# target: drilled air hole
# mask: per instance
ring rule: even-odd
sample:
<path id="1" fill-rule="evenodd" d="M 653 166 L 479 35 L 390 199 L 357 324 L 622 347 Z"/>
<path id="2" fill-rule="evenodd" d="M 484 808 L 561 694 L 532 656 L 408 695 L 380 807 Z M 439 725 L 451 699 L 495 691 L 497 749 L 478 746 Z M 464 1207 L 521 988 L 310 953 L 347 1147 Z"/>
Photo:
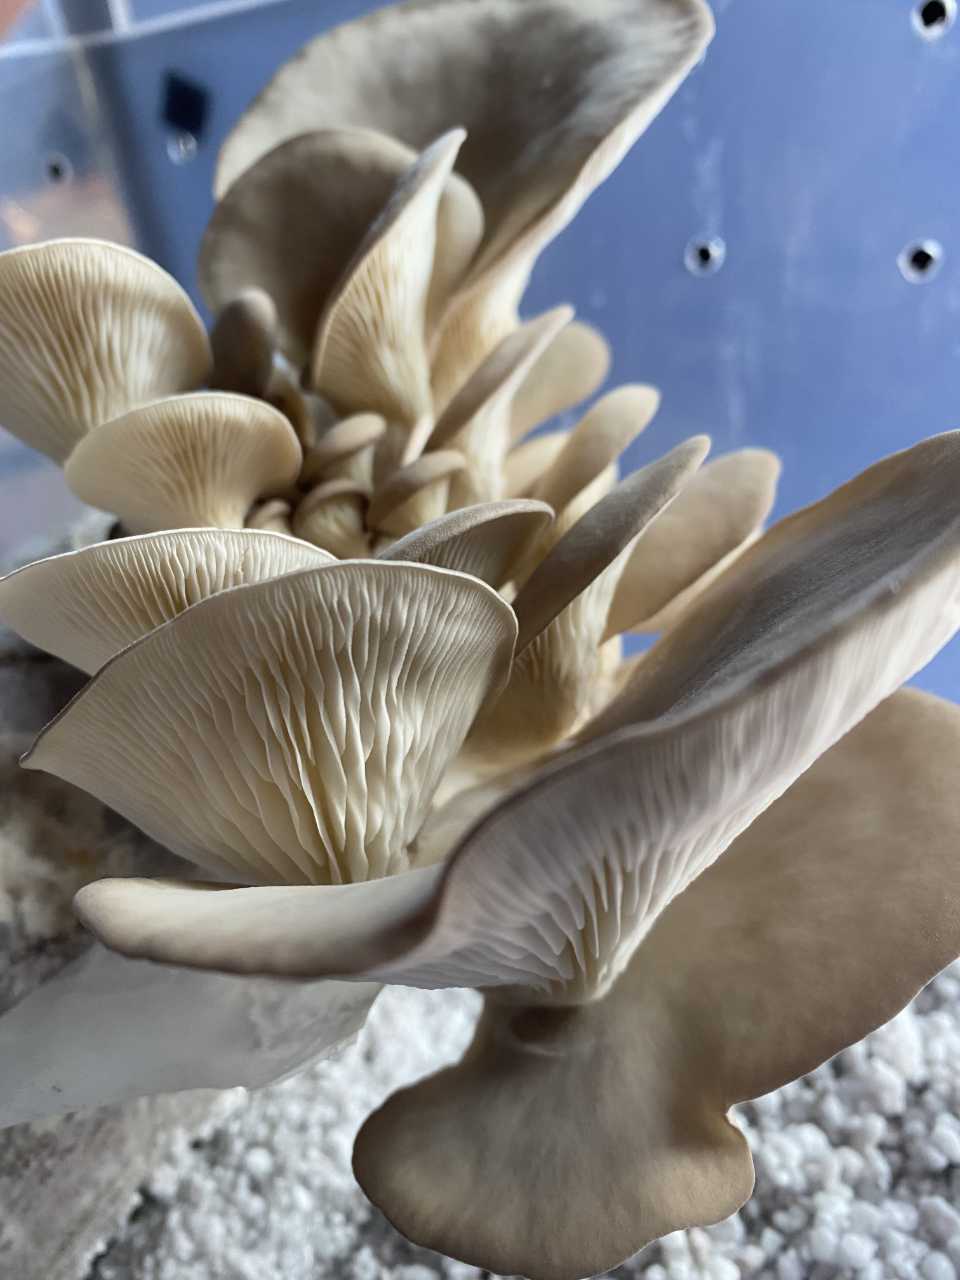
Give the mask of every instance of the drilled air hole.
<path id="1" fill-rule="evenodd" d="M 726 245 L 720 237 L 690 240 L 686 248 L 684 258 L 686 267 L 692 274 L 700 276 L 712 274 L 719 270 L 723 264 L 726 256 Z"/>
<path id="2" fill-rule="evenodd" d="M 912 243 L 903 249 L 898 257 L 898 267 L 904 279 L 911 283 L 922 283 L 932 278 L 938 272 L 943 256 L 943 250 L 939 242 L 929 239 Z"/>
<path id="3" fill-rule="evenodd" d="M 69 181 L 73 175 L 73 166 L 67 157 L 59 153 L 52 153 L 46 157 L 45 166 L 45 172 L 48 182 L 55 185 L 62 184 Z"/>
<path id="4" fill-rule="evenodd" d="M 912 17 L 913 24 L 918 33 L 927 40 L 939 39 L 948 31 L 955 21 L 957 12 L 957 0 L 924 0 L 924 2 L 917 4 L 913 10 Z"/>

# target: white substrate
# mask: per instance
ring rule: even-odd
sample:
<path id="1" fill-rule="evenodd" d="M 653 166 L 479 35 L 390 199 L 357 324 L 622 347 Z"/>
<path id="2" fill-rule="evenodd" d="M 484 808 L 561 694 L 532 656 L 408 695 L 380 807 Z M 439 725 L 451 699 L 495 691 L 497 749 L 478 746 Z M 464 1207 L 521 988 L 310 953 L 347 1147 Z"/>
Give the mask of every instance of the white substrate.
<path id="1" fill-rule="evenodd" d="M 651 1280 L 841 1280 L 958 1280 L 960 1265 L 960 964 L 934 982 L 902 1016 L 809 1077 L 740 1110 L 738 1119 L 750 1137 L 759 1176 L 754 1198 L 738 1216 L 714 1228 L 678 1233 L 641 1254 L 617 1274 Z M 438 1276 L 461 1280 L 480 1273 L 406 1244 L 369 1206 L 351 1178 L 350 1155 L 354 1133 L 366 1114 L 395 1088 L 458 1056 L 468 1038 L 477 1002 L 472 994 L 390 991 L 383 994 L 359 1042 L 339 1059 L 253 1096 L 229 1094 L 229 1113 L 207 1141 L 191 1144 L 184 1135 L 147 1183 L 142 1207 L 91 1268 L 90 1280 L 432 1280 Z"/>

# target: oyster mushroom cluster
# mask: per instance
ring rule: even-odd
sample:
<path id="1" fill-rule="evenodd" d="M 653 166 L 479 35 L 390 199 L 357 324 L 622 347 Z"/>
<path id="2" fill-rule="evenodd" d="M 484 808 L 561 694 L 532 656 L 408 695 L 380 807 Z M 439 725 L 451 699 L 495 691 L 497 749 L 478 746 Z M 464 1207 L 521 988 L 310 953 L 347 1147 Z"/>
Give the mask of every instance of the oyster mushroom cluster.
<path id="1" fill-rule="evenodd" d="M 528 435 L 535 425 L 589 398 L 607 374 L 606 344 L 565 307 L 521 323 L 517 306 L 537 253 L 567 223 L 700 57 L 712 27 L 700 0 L 610 0 L 584 8 L 558 0 L 451 0 L 389 9 L 321 36 L 278 73 L 225 142 L 200 263 L 201 287 L 216 317 L 209 339 L 186 294 L 153 263 L 110 244 L 66 240 L 0 254 L 0 422 L 59 461 L 74 492 L 120 521 L 110 540 L 27 565 L 0 581 L 0 620 L 93 678 L 39 736 L 22 763 L 84 788 L 185 861 L 181 879 L 99 879 L 79 890 L 75 910 L 99 941 L 86 957 L 0 1020 L 0 1121 L 168 1089 L 264 1083 L 354 1036 L 382 985 L 478 988 L 485 1008 L 463 1062 L 394 1095 L 359 1131 L 353 1165 L 364 1191 L 410 1239 L 496 1272 L 569 1280 L 608 1269 L 667 1231 L 727 1217 L 751 1194 L 752 1159 L 729 1108 L 797 1078 L 891 1017 L 960 950 L 960 715 L 945 701 L 900 688 L 960 627 L 960 433 L 943 434 L 881 462 L 824 500 L 766 530 L 779 464 L 766 450 L 745 450 L 705 463 L 709 440 L 697 435 L 619 479 L 616 462 L 657 411 L 655 390 L 623 386 L 598 399 L 571 430 Z M 624 660 L 620 637 L 631 630 L 658 634 L 647 653 Z"/>

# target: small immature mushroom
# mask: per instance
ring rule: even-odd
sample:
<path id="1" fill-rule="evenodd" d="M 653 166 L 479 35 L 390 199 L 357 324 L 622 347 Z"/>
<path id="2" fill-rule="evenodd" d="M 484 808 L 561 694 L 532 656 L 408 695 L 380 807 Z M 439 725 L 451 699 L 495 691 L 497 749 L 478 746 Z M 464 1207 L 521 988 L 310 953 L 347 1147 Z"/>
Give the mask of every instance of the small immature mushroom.
<path id="1" fill-rule="evenodd" d="M 316 332 L 310 367 L 310 384 L 344 412 L 371 410 L 381 413 L 404 434 L 432 413 L 429 365 L 426 349 L 428 304 L 437 246 L 439 204 L 465 134 L 459 128 L 446 133 L 424 151 L 397 184 L 380 216 L 372 225 L 326 301 Z"/>
<path id="2" fill-rule="evenodd" d="M 273 366 L 264 398 L 287 417 L 303 449 L 309 450 L 321 435 L 336 421 L 336 415 L 327 402 L 320 396 L 303 388 L 296 370 L 281 352 L 275 352 Z"/>
<path id="3" fill-rule="evenodd" d="M 106 541 L 29 564 L 0 579 L 0 619 L 27 641 L 92 674 L 118 652 L 195 603 L 226 589 L 327 563 L 333 558 L 319 549 L 292 538 L 256 530 L 182 529 Z"/>
<path id="4" fill-rule="evenodd" d="M 76 496 L 98 508 L 115 513 L 133 533 L 183 527 L 242 528 L 252 505 L 260 498 L 285 490 L 297 480 L 303 451 L 287 419 L 263 401 L 228 393 L 207 392 L 164 398 L 103 425 L 80 442 L 65 465 L 66 480 Z"/>
<path id="5" fill-rule="evenodd" d="M 559 333 L 538 359 L 514 397 L 511 418 L 511 439 L 521 441 L 530 430 L 587 399 L 605 381 L 611 361 L 609 346 L 601 333 L 583 322 L 575 321 Z"/>
<path id="6" fill-rule="evenodd" d="M 426 444 L 429 451 L 454 446 L 465 458 L 467 465 L 463 475 L 452 488 L 451 506 L 469 505 L 501 496 L 503 488 L 503 461 L 509 447 L 511 407 L 515 394 L 543 352 L 570 321 L 574 313 L 570 307 L 559 307 L 530 321 L 506 337 L 485 360 L 445 408 Z"/>
<path id="7" fill-rule="evenodd" d="M 553 519 L 553 511 L 545 504 L 530 500 L 502 500 L 459 509 L 423 525 L 393 543 L 379 554 L 380 559 L 431 564 L 469 574 L 499 588 L 510 576 L 511 567 L 526 546 Z"/>
<path id="8" fill-rule="evenodd" d="M 184 290 L 162 268 L 130 249 L 97 240 L 65 239 L 0 252 L 0 423 L 31 446 L 61 463 L 89 430 L 156 398 L 192 389 L 205 381 L 210 367 L 210 348 L 202 322 Z"/>
<path id="9" fill-rule="evenodd" d="M 704 589 L 718 566 L 728 564 L 751 538 L 755 538 L 773 505 L 781 464 L 775 454 L 763 449 L 745 449 L 717 458 L 706 465 L 666 514 L 639 539 L 624 567 L 610 610 L 606 632 L 607 637 L 626 631 L 659 631 L 669 626 L 695 594 Z"/>
<path id="10" fill-rule="evenodd" d="M 446 513 L 452 479 L 463 471 L 466 464 L 462 454 L 450 448 L 423 454 L 413 462 L 396 470 L 384 484 L 378 487 L 371 501 L 367 516 L 368 526 L 377 532 L 401 536 Z"/>
<path id="11" fill-rule="evenodd" d="M 374 480 L 374 449 L 386 432 L 386 421 L 377 414 L 358 414 L 333 424 L 306 453 L 301 478 L 303 482 L 310 484 L 325 480 L 346 479 L 352 480 L 370 490 Z"/>
<path id="12" fill-rule="evenodd" d="M 366 558 L 370 553 L 370 541 L 366 530 L 365 517 L 369 499 L 369 489 L 353 480 L 344 478 L 317 484 L 298 504 L 292 515 L 291 527 L 294 534 L 342 559 Z"/>
<path id="13" fill-rule="evenodd" d="M 270 499 L 251 508 L 245 523 L 245 528 L 259 530 L 275 532 L 288 535 L 292 534 L 291 521 L 292 508 L 290 502 L 284 499 Z"/>
<path id="14" fill-rule="evenodd" d="M 213 359 L 210 383 L 213 388 L 265 399 L 273 371 L 277 339 L 277 314 L 275 305 L 269 295 L 259 288 L 246 288 L 224 305 L 219 311 L 210 336 Z"/>

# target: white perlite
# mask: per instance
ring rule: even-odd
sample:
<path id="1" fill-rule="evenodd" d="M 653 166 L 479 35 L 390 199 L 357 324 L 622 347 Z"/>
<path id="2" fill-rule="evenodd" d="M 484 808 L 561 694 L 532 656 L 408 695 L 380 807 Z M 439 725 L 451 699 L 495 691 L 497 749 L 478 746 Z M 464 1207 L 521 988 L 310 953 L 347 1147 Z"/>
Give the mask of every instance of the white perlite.
<path id="1" fill-rule="evenodd" d="M 677 1233 L 642 1254 L 618 1274 L 654 1280 L 829 1280 L 855 1276 L 867 1280 L 955 1280 L 960 1271 L 960 964 L 936 980 L 900 1017 L 807 1078 L 740 1110 L 739 1121 L 748 1133 L 757 1163 L 758 1191 L 741 1214 L 715 1228 Z M 234 1111 L 208 1142 L 192 1146 L 185 1135 L 147 1181 L 142 1208 L 91 1269 L 90 1280 L 384 1280 L 463 1280 L 481 1273 L 409 1245 L 365 1202 L 349 1171 L 353 1137 L 364 1116 L 395 1088 L 458 1056 L 467 1041 L 478 1001 L 470 992 L 427 993 L 393 989 L 382 995 L 360 1040 L 339 1059 L 249 1097 L 237 1094 Z"/>

